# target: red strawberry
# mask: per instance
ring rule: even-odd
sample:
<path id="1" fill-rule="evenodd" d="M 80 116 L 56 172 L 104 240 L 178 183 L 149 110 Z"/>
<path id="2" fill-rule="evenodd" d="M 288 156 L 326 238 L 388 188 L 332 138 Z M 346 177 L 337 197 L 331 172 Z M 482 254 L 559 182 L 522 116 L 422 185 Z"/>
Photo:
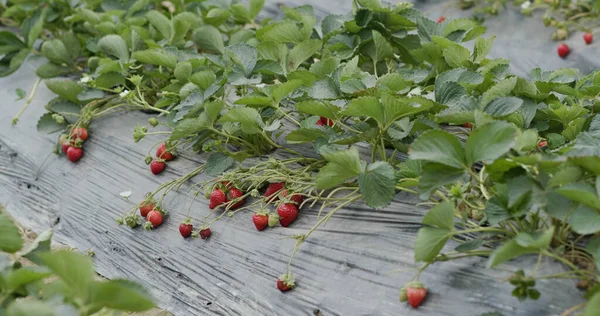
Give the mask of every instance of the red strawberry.
<path id="1" fill-rule="evenodd" d="M 82 157 L 83 153 L 83 149 L 79 147 L 72 147 L 72 146 L 68 148 L 66 153 L 68 158 L 71 162 L 76 162 Z"/>
<path id="2" fill-rule="evenodd" d="M 157 160 L 153 160 L 150 165 L 151 172 L 155 175 L 157 175 L 164 171 L 164 170 L 166 166 L 165 162 Z"/>
<path id="3" fill-rule="evenodd" d="M 303 196 L 299 194 L 295 194 L 294 192 L 289 199 L 291 202 L 295 203 L 298 207 L 302 204 L 303 200 Z M 282 191 L 282 196 L 286 198 L 288 197 L 288 190 L 286 189 Z"/>
<path id="4" fill-rule="evenodd" d="M 228 195 L 229 200 L 233 200 L 239 198 L 240 198 L 244 195 L 243 192 L 236 188 L 233 188 L 229 190 Z M 244 199 L 241 199 L 241 200 L 233 205 L 232 205 L 230 209 L 235 209 L 241 207 L 244 203 L 245 202 Z"/>
<path id="5" fill-rule="evenodd" d="M 278 208 L 277 207 L 277 212 L 280 217 L 280 223 L 283 227 L 287 227 L 296 219 L 298 214 L 298 210 L 296 205 L 291 203 L 287 203 L 283 204 L 280 204 Z"/>
<path id="6" fill-rule="evenodd" d="M 252 217 L 252 220 L 257 230 L 260 231 L 264 230 L 267 227 L 269 219 L 268 215 L 263 213 L 254 213 Z"/>
<path id="7" fill-rule="evenodd" d="M 140 215 L 145 218 L 148 214 L 149 212 L 153 210 L 155 206 L 153 202 L 151 201 L 142 201 L 144 202 L 140 203 L 139 209 L 140 211 Z"/>
<path id="8" fill-rule="evenodd" d="M 471 128 L 473 126 L 471 124 L 467 122 L 467 123 L 462 124 L 463 127 L 467 128 Z"/>
<path id="9" fill-rule="evenodd" d="M 62 151 L 66 154 L 68 150 L 71 146 L 72 145 L 71 142 L 67 141 L 65 141 L 61 143 Z"/>
<path id="10" fill-rule="evenodd" d="M 215 188 L 210 195 L 209 202 L 209 209 L 213 209 L 221 205 L 225 204 L 229 201 L 225 193 L 220 189 L 219 188 Z"/>
<path id="11" fill-rule="evenodd" d="M 437 23 L 441 23 L 445 21 L 446 18 L 444 16 L 440 16 L 437 20 Z"/>
<path id="12" fill-rule="evenodd" d="M 267 198 L 267 202 L 270 202 L 278 200 L 277 194 L 282 190 L 285 184 L 285 182 L 277 182 L 275 183 L 270 183 L 267 188 L 264 194 L 264 197 Z"/>
<path id="13" fill-rule="evenodd" d="M 320 120 L 319 119 L 316 123 L 316 125 L 320 126 L 324 126 L 325 124 Z"/>
<path id="14" fill-rule="evenodd" d="M 190 236 L 192 232 L 193 228 L 193 225 L 190 223 L 189 218 L 187 220 L 181 223 L 179 227 L 179 231 L 182 237 L 185 238 Z"/>
<path id="15" fill-rule="evenodd" d="M 222 178 L 218 177 L 217 179 L 218 185 L 222 186 L 223 188 L 230 189 L 234 186 L 233 185 L 230 181 L 225 180 L 221 181 L 220 179 Z"/>
<path id="16" fill-rule="evenodd" d="M 294 280 L 292 275 L 290 273 L 286 274 L 284 274 L 280 276 L 277 280 L 277 289 L 281 291 L 282 292 L 286 292 L 292 290 L 295 286 Z"/>
<path id="17" fill-rule="evenodd" d="M 325 117 L 321 116 L 319 122 L 321 122 L 322 123 L 318 125 L 325 126 L 323 125 L 332 126 L 334 125 L 334 122 L 332 120 Z"/>
<path id="18" fill-rule="evenodd" d="M 72 129 L 71 135 L 74 140 L 79 139 L 84 142 L 87 140 L 88 136 L 88 132 L 86 128 L 82 127 L 77 127 Z"/>
<path id="19" fill-rule="evenodd" d="M 161 143 L 157 149 L 156 153 L 156 157 L 162 159 L 163 159 L 166 161 L 170 161 L 174 159 L 175 157 L 175 155 L 169 151 L 166 150 L 166 145 L 163 141 L 163 143 Z"/>
<path id="20" fill-rule="evenodd" d="M 427 290 L 423 285 L 422 283 L 418 282 L 412 282 L 407 285 L 406 289 L 406 293 L 408 300 L 409 304 L 414 308 L 417 308 L 422 303 L 425 298 L 427 294 Z"/>
<path id="21" fill-rule="evenodd" d="M 588 45 L 591 44 L 591 43 L 593 39 L 593 35 L 589 32 L 585 32 L 583 36 L 584 40 Z"/>
<path id="22" fill-rule="evenodd" d="M 557 50 L 558 55 L 562 58 L 564 58 L 569 54 L 570 50 L 570 49 L 566 44 L 562 43 L 558 45 Z"/>
<path id="23" fill-rule="evenodd" d="M 146 221 L 147 221 L 144 227 L 147 229 L 150 229 L 155 228 L 161 225 L 163 221 L 163 217 L 162 213 L 157 210 L 153 210 L 148 213 L 146 217 Z"/>
<path id="24" fill-rule="evenodd" d="M 206 239 L 206 238 L 210 237 L 211 233 L 211 232 L 210 228 L 204 228 L 206 229 L 201 229 L 199 232 L 199 234 L 202 239 Z"/>
<path id="25" fill-rule="evenodd" d="M 538 147 L 541 148 L 545 147 L 547 146 L 547 142 L 545 141 L 540 141 L 542 142 L 538 143 Z"/>

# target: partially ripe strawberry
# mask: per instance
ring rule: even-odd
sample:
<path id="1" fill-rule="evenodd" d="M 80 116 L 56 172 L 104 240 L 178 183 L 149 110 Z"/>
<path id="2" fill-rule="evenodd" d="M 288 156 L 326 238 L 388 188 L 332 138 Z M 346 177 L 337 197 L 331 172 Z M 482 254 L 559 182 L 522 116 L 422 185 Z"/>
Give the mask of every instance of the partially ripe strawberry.
<path id="1" fill-rule="evenodd" d="M 211 233 L 211 232 L 210 228 L 204 228 L 206 229 L 201 229 L 199 232 L 199 234 L 202 239 L 206 239 L 206 238 L 210 237 Z"/>
<path id="2" fill-rule="evenodd" d="M 446 18 L 444 16 L 440 16 L 437 20 L 437 23 L 441 23 L 445 21 Z"/>
<path id="3" fill-rule="evenodd" d="M 83 149 L 79 147 L 72 147 L 72 146 L 67 149 L 67 155 L 68 159 L 72 162 L 77 162 L 82 157 L 83 153 Z"/>
<path id="4" fill-rule="evenodd" d="M 277 212 L 280 218 L 280 223 L 283 227 L 287 227 L 297 218 L 298 214 L 298 210 L 296 205 L 291 203 L 287 203 L 283 204 L 280 204 L 278 208 L 277 207 Z"/>
<path id="5" fill-rule="evenodd" d="M 86 128 L 82 127 L 77 127 L 72 129 L 71 135 L 74 140 L 79 139 L 84 142 L 87 140 L 88 136 L 88 132 Z"/>
<path id="6" fill-rule="evenodd" d="M 71 146 L 72 145 L 71 142 L 67 141 L 65 141 L 61 143 L 62 151 L 66 154 L 68 150 Z"/>
<path id="7" fill-rule="evenodd" d="M 228 193 L 228 197 L 230 201 L 239 198 L 241 198 L 244 194 L 243 192 L 236 188 L 231 188 Z M 245 200 L 243 198 L 236 203 L 233 205 L 232 205 L 230 209 L 235 209 L 240 207 L 244 204 Z"/>
<path id="8" fill-rule="evenodd" d="M 277 182 L 275 183 L 270 183 L 265 191 L 264 196 L 266 199 L 267 197 L 267 202 L 270 202 L 278 200 L 278 196 L 277 198 L 278 193 L 282 190 L 285 184 L 285 182 Z"/>
<path id="9" fill-rule="evenodd" d="M 284 274 L 280 276 L 277 280 L 277 289 L 281 291 L 282 292 L 286 292 L 292 290 L 295 286 L 294 280 L 292 275 L 290 273 L 286 274 Z"/>
<path id="10" fill-rule="evenodd" d="M 179 227 L 179 231 L 182 237 L 185 238 L 189 237 L 191 234 L 193 229 L 193 225 L 187 221 L 186 222 L 182 222 Z"/>
<path id="11" fill-rule="evenodd" d="M 538 143 L 538 147 L 541 148 L 546 147 L 547 145 L 547 141 L 542 141 Z"/>
<path id="12" fill-rule="evenodd" d="M 566 44 L 562 43 L 558 45 L 557 50 L 558 55 L 562 58 L 564 58 L 569 54 L 570 50 L 570 49 Z"/>
<path id="13" fill-rule="evenodd" d="M 583 37 L 585 42 L 589 45 L 593 40 L 593 35 L 589 32 L 585 32 L 587 33 L 584 33 Z"/>
<path id="14" fill-rule="evenodd" d="M 303 201 L 303 196 L 299 194 L 295 194 L 294 192 L 289 199 L 290 201 L 294 203 L 299 207 L 302 203 Z M 289 197 L 288 196 L 288 190 L 286 189 L 282 191 L 282 196 L 285 198 Z"/>
<path id="15" fill-rule="evenodd" d="M 157 175 L 164 171 L 164 170 L 166 166 L 165 162 L 156 160 L 153 160 L 150 164 L 150 168 L 152 173 L 155 175 Z"/>
<path id="16" fill-rule="evenodd" d="M 263 213 L 254 213 L 252 217 L 252 220 L 257 230 L 260 231 L 264 230 L 268 225 L 269 219 L 268 215 Z"/>
<path id="17" fill-rule="evenodd" d="M 142 201 L 144 202 L 140 203 L 139 209 L 140 211 L 140 215 L 145 218 L 148 214 L 148 213 L 154 209 L 155 205 L 152 201 Z"/>
<path id="18" fill-rule="evenodd" d="M 145 227 L 146 229 L 150 229 L 155 228 L 161 225 L 163 221 L 163 215 L 157 210 L 152 210 L 147 214 Z"/>
<path id="19" fill-rule="evenodd" d="M 167 150 L 166 147 L 166 145 L 163 141 L 158 147 L 156 153 L 156 157 L 162 159 L 163 159 L 166 161 L 170 161 L 174 159 L 175 157 L 175 155 Z"/>
<path id="20" fill-rule="evenodd" d="M 221 205 L 225 204 L 229 201 L 226 195 L 221 189 L 215 188 L 211 193 L 209 199 L 209 209 L 213 209 Z"/>
<path id="21" fill-rule="evenodd" d="M 409 304 L 414 308 L 416 308 L 421 305 L 427 294 L 427 289 L 419 282 L 412 282 L 407 285 L 406 290 L 406 294 Z"/>

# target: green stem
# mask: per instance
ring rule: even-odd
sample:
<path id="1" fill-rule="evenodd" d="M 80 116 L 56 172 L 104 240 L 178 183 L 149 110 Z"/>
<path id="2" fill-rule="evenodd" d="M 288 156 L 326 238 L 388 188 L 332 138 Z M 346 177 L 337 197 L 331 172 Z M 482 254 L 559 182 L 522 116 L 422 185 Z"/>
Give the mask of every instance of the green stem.
<path id="1" fill-rule="evenodd" d="M 28 97 L 24 106 L 15 116 L 12 120 L 12 125 L 16 125 L 21 115 L 24 113 L 31 103 L 39 85 L 42 79 L 38 77 L 38 79 L 35 83 L 29 96 Z"/>

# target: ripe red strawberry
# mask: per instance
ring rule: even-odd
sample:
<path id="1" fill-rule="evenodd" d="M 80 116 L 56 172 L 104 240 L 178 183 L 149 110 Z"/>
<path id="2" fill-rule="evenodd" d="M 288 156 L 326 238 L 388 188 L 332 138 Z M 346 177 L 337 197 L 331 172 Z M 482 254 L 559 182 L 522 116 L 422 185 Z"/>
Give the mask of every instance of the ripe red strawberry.
<path id="1" fill-rule="evenodd" d="M 67 149 L 67 155 L 68 159 L 72 162 L 76 162 L 82 157 L 83 153 L 83 149 L 79 147 L 74 147 L 72 146 Z"/>
<path id="2" fill-rule="evenodd" d="M 325 125 L 330 126 L 334 126 L 334 122 L 332 120 L 325 117 L 321 116 L 319 122 L 321 122 L 322 123 L 318 125 L 324 126 Z"/>
<path id="3" fill-rule="evenodd" d="M 228 197 L 230 201 L 241 197 L 245 194 L 243 192 L 236 188 L 231 188 L 228 193 Z M 243 199 L 241 199 L 241 200 L 233 205 L 232 205 L 230 209 L 235 209 L 240 207 L 244 204 L 245 200 Z"/>
<path id="4" fill-rule="evenodd" d="M 225 204 L 229 201 L 226 195 L 221 189 L 217 188 L 215 188 L 211 193 L 209 199 L 209 209 L 213 209 L 221 205 Z"/>
<path id="5" fill-rule="evenodd" d="M 446 18 L 444 16 L 440 16 L 437 20 L 437 23 L 441 23 L 445 21 Z"/>
<path id="6" fill-rule="evenodd" d="M 320 126 L 324 126 L 325 124 L 320 120 L 319 119 L 316 123 L 316 125 Z"/>
<path id="7" fill-rule="evenodd" d="M 408 300 L 409 304 L 414 308 L 417 308 L 422 303 L 425 298 L 427 294 L 427 290 L 423 285 L 422 283 L 418 282 L 412 282 L 407 285 L 406 289 L 406 293 Z"/>
<path id="8" fill-rule="evenodd" d="M 278 200 L 278 194 L 283 188 L 285 184 L 285 182 L 277 182 L 275 183 L 270 183 L 265 191 L 264 196 L 266 199 L 267 197 L 267 202 L 270 202 Z"/>
<path id="9" fill-rule="evenodd" d="M 252 220 L 257 230 L 260 231 L 264 230 L 268 225 L 269 219 L 268 215 L 263 213 L 254 213 L 252 217 Z"/>
<path id="10" fill-rule="evenodd" d="M 303 200 L 303 196 L 299 194 L 294 194 L 296 193 L 292 194 L 289 200 L 294 203 L 299 207 L 302 204 Z M 286 189 L 285 188 L 282 192 L 282 196 L 286 198 L 288 197 L 288 190 Z"/>
<path id="11" fill-rule="evenodd" d="M 566 44 L 562 43 L 558 45 L 557 50 L 558 55 L 562 58 L 564 58 L 569 54 L 570 50 L 570 49 Z"/>
<path id="12" fill-rule="evenodd" d="M 538 143 L 538 147 L 541 148 L 545 147 L 547 146 L 547 142 L 545 141 L 540 141 L 542 142 Z"/>
<path id="13" fill-rule="evenodd" d="M 71 135 L 74 140 L 79 139 L 84 142 L 87 140 L 88 136 L 88 132 L 86 128 L 82 127 L 77 127 L 72 129 Z"/>
<path id="14" fill-rule="evenodd" d="M 593 35 L 589 32 L 585 32 L 583 36 L 584 40 L 588 45 L 591 44 L 591 43 L 593 39 Z"/>
<path id="15" fill-rule="evenodd" d="M 199 232 L 199 234 L 202 239 L 206 239 L 206 238 L 210 237 L 211 233 L 211 232 L 210 228 L 204 228 L 206 229 L 201 229 Z"/>
<path id="16" fill-rule="evenodd" d="M 161 225 L 163 221 L 163 217 L 162 213 L 157 210 L 153 210 L 148 213 L 146 217 L 146 221 L 147 221 L 144 227 L 147 229 L 150 229 L 155 228 Z"/>
<path id="17" fill-rule="evenodd" d="M 166 166 L 165 162 L 156 160 L 153 160 L 150 165 L 151 172 L 155 175 L 157 175 L 164 171 L 164 170 Z"/>
<path id="18" fill-rule="evenodd" d="M 152 201 L 142 201 L 144 202 L 140 203 L 139 209 L 140 211 L 140 215 L 145 218 L 148 214 L 148 213 L 154 209 L 155 205 Z"/>
<path id="19" fill-rule="evenodd" d="M 187 221 L 182 222 L 179 227 L 179 231 L 182 237 L 185 238 L 189 237 L 191 234 L 193 229 L 193 225 L 190 223 L 189 218 L 185 220 Z"/>
<path id="20" fill-rule="evenodd" d="M 175 155 L 166 149 L 166 145 L 163 141 L 158 147 L 156 153 L 156 157 L 162 159 L 163 159 L 166 161 L 170 161 L 174 159 L 175 157 Z"/>
<path id="21" fill-rule="evenodd" d="M 298 214 L 298 210 L 296 205 L 291 203 L 287 203 L 283 204 L 280 204 L 278 208 L 277 207 L 277 212 L 280 218 L 280 223 L 283 227 L 287 227 L 296 219 Z"/>
<path id="22" fill-rule="evenodd" d="M 465 122 L 462 126 L 466 128 L 470 128 L 473 126 L 471 124 L 467 122 L 466 124 Z"/>
<path id="23" fill-rule="evenodd" d="M 284 274 L 280 276 L 277 280 L 277 289 L 281 291 L 282 292 L 286 292 L 292 290 L 295 286 L 293 275 L 290 273 L 286 274 Z"/>
<path id="24" fill-rule="evenodd" d="M 67 141 L 65 141 L 61 143 L 62 151 L 66 154 L 68 150 L 71 146 L 72 145 L 71 142 Z"/>

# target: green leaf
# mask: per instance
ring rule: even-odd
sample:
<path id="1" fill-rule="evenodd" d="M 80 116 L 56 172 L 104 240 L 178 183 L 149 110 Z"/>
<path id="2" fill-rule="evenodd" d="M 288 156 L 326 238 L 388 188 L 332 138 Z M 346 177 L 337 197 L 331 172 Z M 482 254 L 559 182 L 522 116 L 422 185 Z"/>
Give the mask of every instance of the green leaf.
<path id="1" fill-rule="evenodd" d="M 205 171 L 207 175 L 214 177 L 220 175 L 234 164 L 234 160 L 230 157 L 220 152 L 212 153 L 208 159 L 205 165 Z"/>
<path id="2" fill-rule="evenodd" d="M 197 29 L 194 33 L 193 38 L 194 42 L 197 44 L 200 51 L 215 52 L 221 54 L 223 53 L 225 48 L 223 39 L 221 34 L 218 29 L 211 25 L 203 25 Z"/>
<path id="3" fill-rule="evenodd" d="M 203 91 L 204 91 L 213 84 L 216 80 L 216 76 L 214 72 L 212 71 L 207 70 L 203 71 L 200 71 L 195 73 L 188 78 L 190 82 L 194 83 L 196 85 Z"/>
<path id="4" fill-rule="evenodd" d="M 68 67 L 57 65 L 51 62 L 46 63 L 40 66 L 36 69 L 36 75 L 41 78 L 44 79 L 54 78 L 60 76 L 62 76 L 68 74 L 72 72 L 72 69 Z"/>
<path id="5" fill-rule="evenodd" d="M 241 3 L 237 3 L 230 6 L 230 10 L 235 20 L 242 22 L 249 22 L 252 20 L 249 13 L 247 8 Z"/>
<path id="6" fill-rule="evenodd" d="M 153 49 L 151 50 L 145 50 L 137 51 L 132 54 L 132 58 L 142 63 L 154 65 L 167 67 L 173 69 L 177 66 L 177 57 L 169 54 L 165 51 L 161 49 Z"/>
<path id="7" fill-rule="evenodd" d="M 0 250 L 5 252 L 12 253 L 16 252 L 22 248 L 23 242 L 19 229 L 17 227 L 9 217 L 3 214 L 0 214 Z"/>
<path id="8" fill-rule="evenodd" d="M 252 73 L 256 65 L 258 54 L 257 49 L 247 44 L 239 44 L 227 47 L 227 52 L 232 61 L 238 65 L 241 69 L 242 73 L 247 77 Z"/>
<path id="9" fill-rule="evenodd" d="M 89 302 L 92 304 L 122 311 L 135 312 L 141 312 L 155 307 L 149 293 L 141 286 L 128 280 L 116 279 L 117 280 L 103 281 L 95 281 L 90 286 Z"/>
<path id="10" fill-rule="evenodd" d="M 247 107 L 238 107 L 231 109 L 224 115 L 219 119 L 219 122 L 240 122 L 241 126 L 243 132 L 250 134 L 258 133 L 260 131 L 259 126 L 262 122 L 261 116 L 256 109 Z"/>
<path id="11" fill-rule="evenodd" d="M 0 77 L 4 77 L 9 75 L 13 73 L 18 70 L 30 54 L 30 49 L 25 48 L 16 53 L 7 55 L 3 57 L 0 61 Z"/>
<path id="12" fill-rule="evenodd" d="M 36 281 L 44 279 L 52 274 L 49 270 L 44 267 L 23 267 L 19 269 L 10 271 L 5 278 L 6 282 L 6 286 L 9 290 L 14 291 L 18 290 L 22 286 L 27 285 Z"/>
<path id="13" fill-rule="evenodd" d="M 478 249 L 479 248 L 484 244 L 484 241 L 480 239 L 474 239 L 461 243 L 459 246 L 455 247 L 455 251 L 462 252 L 466 252 Z"/>
<path id="14" fill-rule="evenodd" d="M 600 238 L 596 237 L 594 237 L 594 238 L 590 240 L 586 246 L 586 250 L 591 254 L 594 259 L 597 269 L 600 270 Z"/>
<path id="15" fill-rule="evenodd" d="M 600 198 L 597 197 L 596 191 L 592 186 L 584 182 L 574 183 L 568 184 L 556 190 L 560 194 L 572 200 L 580 203 L 594 209 L 600 210 Z"/>
<path id="16" fill-rule="evenodd" d="M 374 119 L 378 122 L 380 126 L 384 126 L 385 122 L 384 112 L 380 102 L 377 98 L 369 96 L 361 97 L 352 100 L 341 112 L 341 114 L 350 116 L 369 117 Z"/>
<path id="17" fill-rule="evenodd" d="M 45 253 L 50 251 L 51 247 L 51 240 L 54 230 L 50 229 L 38 235 L 34 241 L 22 249 L 18 254 L 20 256 L 26 258 L 36 264 L 40 265 L 43 263 L 39 257 L 40 254 Z"/>
<path id="18" fill-rule="evenodd" d="M 500 97 L 493 100 L 486 105 L 484 111 L 494 117 L 499 117 L 506 116 L 515 112 L 520 109 L 523 104 L 523 100 L 519 98 L 515 97 Z"/>
<path id="19" fill-rule="evenodd" d="M 407 137 L 413 129 L 414 123 L 410 121 L 409 117 L 405 117 L 400 120 L 398 120 L 392 123 L 387 130 L 387 134 L 394 140 L 400 141 Z"/>
<path id="20" fill-rule="evenodd" d="M 216 100 L 216 101 L 205 103 L 204 106 L 205 112 L 207 113 L 213 123 L 217 119 L 225 105 L 223 101 L 221 100 Z"/>
<path id="21" fill-rule="evenodd" d="M 455 136 L 447 132 L 439 130 L 432 130 L 422 134 L 414 141 L 409 150 L 410 158 L 414 160 L 421 160 L 438 163 L 444 165 L 459 169 L 463 169 L 466 165 L 465 153 L 459 139 Z"/>
<path id="22" fill-rule="evenodd" d="M 423 227 L 418 230 L 415 246 L 414 260 L 418 262 L 422 261 L 427 262 L 432 262 L 442 249 L 451 235 L 451 230 L 446 228 Z"/>
<path id="23" fill-rule="evenodd" d="M 490 102 L 496 98 L 505 96 L 509 94 L 513 90 L 515 86 L 517 81 L 517 77 L 512 77 L 501 81 L 497 83 L 482 94 L 481 105 L 484 107 Z"/>
<path id="24" fill-rule="evenodd" d="M 383 107 L 384 115 L 384 124 L 386 125 L 400 118 L 426 111 L 433 107 L 434 103 L 430 100 L 423 97 L 417 96 L 406 98 L 398 98 L 388 94 L 383 94 L 381 97 L 381 106 Z"/>
<path id="25" fill-rule="evenodd" d="M 26 91 L 21 88 L 17 88 L 15 91 L 15 94 L 16 92 L 18 98 L 17 101 L 20 100 L 24 99 L 25 98 L 27 94 Z"/>
<path id="26" fill-rule="evenodd" d="M 105 92 L 103 90 L 95 89 L 87 89 L 83 91 L 77 96 L 80 101 L 88 101 L 102 98 L 105 96 Z"/>
<path id="27" fill-rule="evenodd" d="M 295 22 L 288 20 L 286 20 L 281 22 L 273 23 L 261 28 L 256 32 L 256 36 L 259 40 L 264 42 L 289 43 L 300 43 L 305 39 L 302 33 Z"/>
<path id="28" fill-rule="evenodd" d="M 271 96 L 273 99 L 275 104 L 279 104 L 280 101 L 288 95 L 290 94 L 303 85 L 303 81 L 296 79 L 295 80 L 291 80 L 284 83 L 280 84 L 274 88 L 271 92 Z"/>
<path id="29" fill-rule="evenodd" d="M 375 10 L 382 8 L 382 5 L 380 0 L 359 0 L 357 1 L 360 6 L 368 9 Z"/>
<path id="30" fill-rule="evenodd" d="M 55 119 L 52 117 L 54 113 L 45 113 L 45 114 L 41 116 L 37 123 L 36 128 L 37 126 L 37 131 L 41 133 L 49 134 L 60 131 L 66 128 L 67 127 L 67 123 L 65 122 L 62 124 L 57 123 Z"/>
<path id="31" fill-rule="evenodd" d="M 22 49 L 27 47 L 26 44 L 21 41 L 16 35 L 9 31 L 0 31 L 0 54 L 6 54 L 18 51 Z"/>
<path id="32" fill-rule="evenodd" d="M 67 64 L 65 65 L 71 65 L 72 63 L 71 57 L 67 49 L 62 41 L 57 39 L 52 39 L 54 40 L 49 40 L 44 42 L 41 48 L 41 55 L 47 58 L 52 62 L 59 65 Z"/>
<path id="33" fill-rule="evenodd" d="M 586 304 L 584 312 L 582 316 L 596 316 L 598 312 L 600 309 L 600 292 L 594 295 Z"/>
<path id="34" fill-rule="evenodd" d="M 166 40 L 170 43 L 173 39 L 175 33 L 173 23 L 165 16 L 157 11 L 154 10 L 147 12 L 145 16 L 155 29 L 157 29 Z"/>
<path id="35" fill-rule="evenodd" d="M 49 79 L 45 81 L 46 86 L 53 92 L 62 98 L 71 101 L 75 103 L 79 103 L 78 95 L 85 89 L 72 80 L 70 79 Z"/>
<path id="36" fill-rule="evenodd" d="M 294 71 L 305 61 L 321 50 L 322 45 L 322 41 L 317 39 L 309 39 L 311 40 L 304 41 L 294 46 L 290 51 L 288 57 L 288 72 Z"/>
<path id="37" fill-rule="evenodd" d="M 465 66 L 469 60 L 470 56 L 470 51 L 462 46 L 458 44 L 454 44 L 443 50 L 443 54 L 444 58 L 449 65 L 454 68 Z"/>
<path id="38" fill-rule="evenodd" d="M 121 62 L 126 63 L 129 61 L 129 50 L 127 45 L 125 41 L 121 36 L 112 34 L 106 36 L 102 38 L 98 41 L 98 49 L 109 56 L 113 56 L 120 60 Z"/>
<path id="39" fill-rule="evenodd" d="M 48 7 L 44 7 L 39 15 L 31 17 L 31 26 L 27 32 L 23 32 L 27 40 L 27 45 L 32 48 L 36 40 L 40 37 L 49 8 Z"/>
<path id="40" fill-rule="evenodd" d="M 358 180 L 360 191 L 367 205 L 373 208 L 382 208 L 388 206 L 392 201 L 396 191 L 395 186 L 396 184 L 394 168 L 386 162 L 382 161 L 378 161 L 367 166 L 366 170 L 358 175 Z"/>
<path id="41" fill-rule="evenodd" d="M 517 137 L 516 144 L 515 148 L 519 151 L 524 152 L 528 152 L 533 150 L 536 148 L 537 144 L 538 135 L 537 130 L 533 129 L 528 129 L 524 131 Z"/>
<path id="42" fill-rule="evenodd" d="M 312 115 L 323 116 L 332 119 L 336 117 L 333 110 L 335 107 L 331 107 L 320 101 L 312 100 L 311 101 L 307 101 L 296 103 L 295 105 L 299 112 L 300 112 Z"/>
<path id="43" fill-rule="evenodd" d="M 316 188 L 325 190 L 332 188 L 342 183 L 346 180 L 354 177 L 358 175 L 362 172 L 362 167 L 358 151 L 354 146 L 347 150 L 341 150 L 327 149 L 324 145 L 321 149 L 321 153 L 328 162 L 319 172 L 316 177 Z"/>
<path id="44" fill-rule="evenodd" d="M 486 39 L 482 37 L 477 38 L 475 44 L 473 52 L 473 61 L 476 63 L 480 63 L 485 59 L 487 55 L 490 51 L 492 47 L 492 45 L 495 39 L 495 36 L 492 36 Z"/>
<path id="45" fill-rule="evenodd" d="M 454 230 L 454 225 L 453 221 L 455 210 L 453 205 L 449 202 L 445 202 L 437 205 L 428 211 L 423 218 L 422 224 L 426 225 L 435 226 L 441 228 L 445 228 L 450 230 Z"/>
<path id="46" fill-rule="evenodd" d="M 40 254 L 39 257 L 44 264 L 64 281 L 73 288 L 73 290 L 82 294 L 87 292 L 88 287 L 93 280 L 95 275 L 94 267 L 91 259 L 87 256 L 70 251 L 64 251 L 62 250 L 49 253 Z"/>
<path id="47" fill-rule="evenodd" d="M 393 56 L 394 50 L 392 46 L 382 34 L 375 30 L 372 30 L 373 45 L 367 45 L 367 53 L 375 63 L 376 63 L 385 59 Z"/>
<path id="48" fill-rule="evenodd" d="M 590 234 L 594 234 L 600 232 L 600 213 L 597 211 L 584 205 L 580 205 L 573 213 L 571 217 L 571 226 L 574 231 L 579 234 L 585 235 Z"/>
<path id="49" fill-rule="evenodd" d="M 558 187 L 576 182 L 580 180 L 583 175 L 583 170 L 576 166 L 565 166 L 552 175 L 552 178 L 548 181 L 547 186 L 551 188 Z"/>
<path id="50" fill-rule="evenodd" d="M 477 128 L 469 137 L 466 143 L 466 159 L 469 166 L 480 161 L 486 163 L 490 163 L 507 153 L 510 149 L 514 147 L 516 143 L 516 137 L 517 129 L 510 123 L 502 121 L 496 121 Z"/>
<path id="51" fill-rule="evenodd" d="M 263 0 L 250 0 L 249 3 L 248 8 L 249 6 L 249 12 L 252 19 L 255 19 L 262 10 L 264 6 L 265 1 Z"/>
<path id="52" fill-rule="evenodd" d="M 432 163 L 426 163 L 423 168 L 423 172 L 419 180 L 419 198 L 426 201 L 434 191 L 442 186 L 455 183 L 463 178 L 465 173 L 464 168 L 457 169 L 440 164 Z"/>
<path id="53" fill-rule="evenodd" d="M 334 81 L 330 78 L 325 78 L 314 83 L 309 92 L 309 96 L 315 99 L 336 99 L 340 95 L 339 90 Z"/>
<path id="54" fill-rule="evenodd" d="M 55 310 L 55 306 L 49 303 L 33 299 L 26 299 L 22 300 L 17 300 L 12 303 L 7 307 L 5 316 L 29 316 L 33 315 L 38 316 L 59 316 L 59 312 Z"/>
<path id="55" fill-rule="evenodd" d="M 547 229 L 543 231 L 530 233 L 522 232 L 518 233 L 514 238 L 514 239 L 519 246 L 529 248 L 534 248 L 539 250 L 543 250 L 547 249 L 550 245 L 554 232 L 554 227 L 552 226 Z"/>
<path id="56" fill-rule="evenodd" d="M 94 81 L 96 87 L 108 89 L 118 85 L 124 85 L 125 83 L 125 78 L 120 73 L 116 72 L 106 72 L 108 73 L 104 73 L 97 77 Z"/>
<path id="57" fill-rule="evenodd" d="M 326 138 L 327 134 L 323 130 L 319 129 L 313 129 L 302 128 L 291 131 L 286 137 L 286 139 L 290 144 L 297 143 L 302 143 L 311 142 L 316 140 L 320 138 Z"/>
<path id="58" fill-rule="evenodd" d="M 515 238 L 511 240 L 506 242 L 495 250 L 489 258 L 487 264 L 487 268 L 492 268 L 500 264 L 512 259 L 526 254 L 535 253 L 539 252 L 539 249 L 535 248 L 526 247 L 520 246 Z"/>

